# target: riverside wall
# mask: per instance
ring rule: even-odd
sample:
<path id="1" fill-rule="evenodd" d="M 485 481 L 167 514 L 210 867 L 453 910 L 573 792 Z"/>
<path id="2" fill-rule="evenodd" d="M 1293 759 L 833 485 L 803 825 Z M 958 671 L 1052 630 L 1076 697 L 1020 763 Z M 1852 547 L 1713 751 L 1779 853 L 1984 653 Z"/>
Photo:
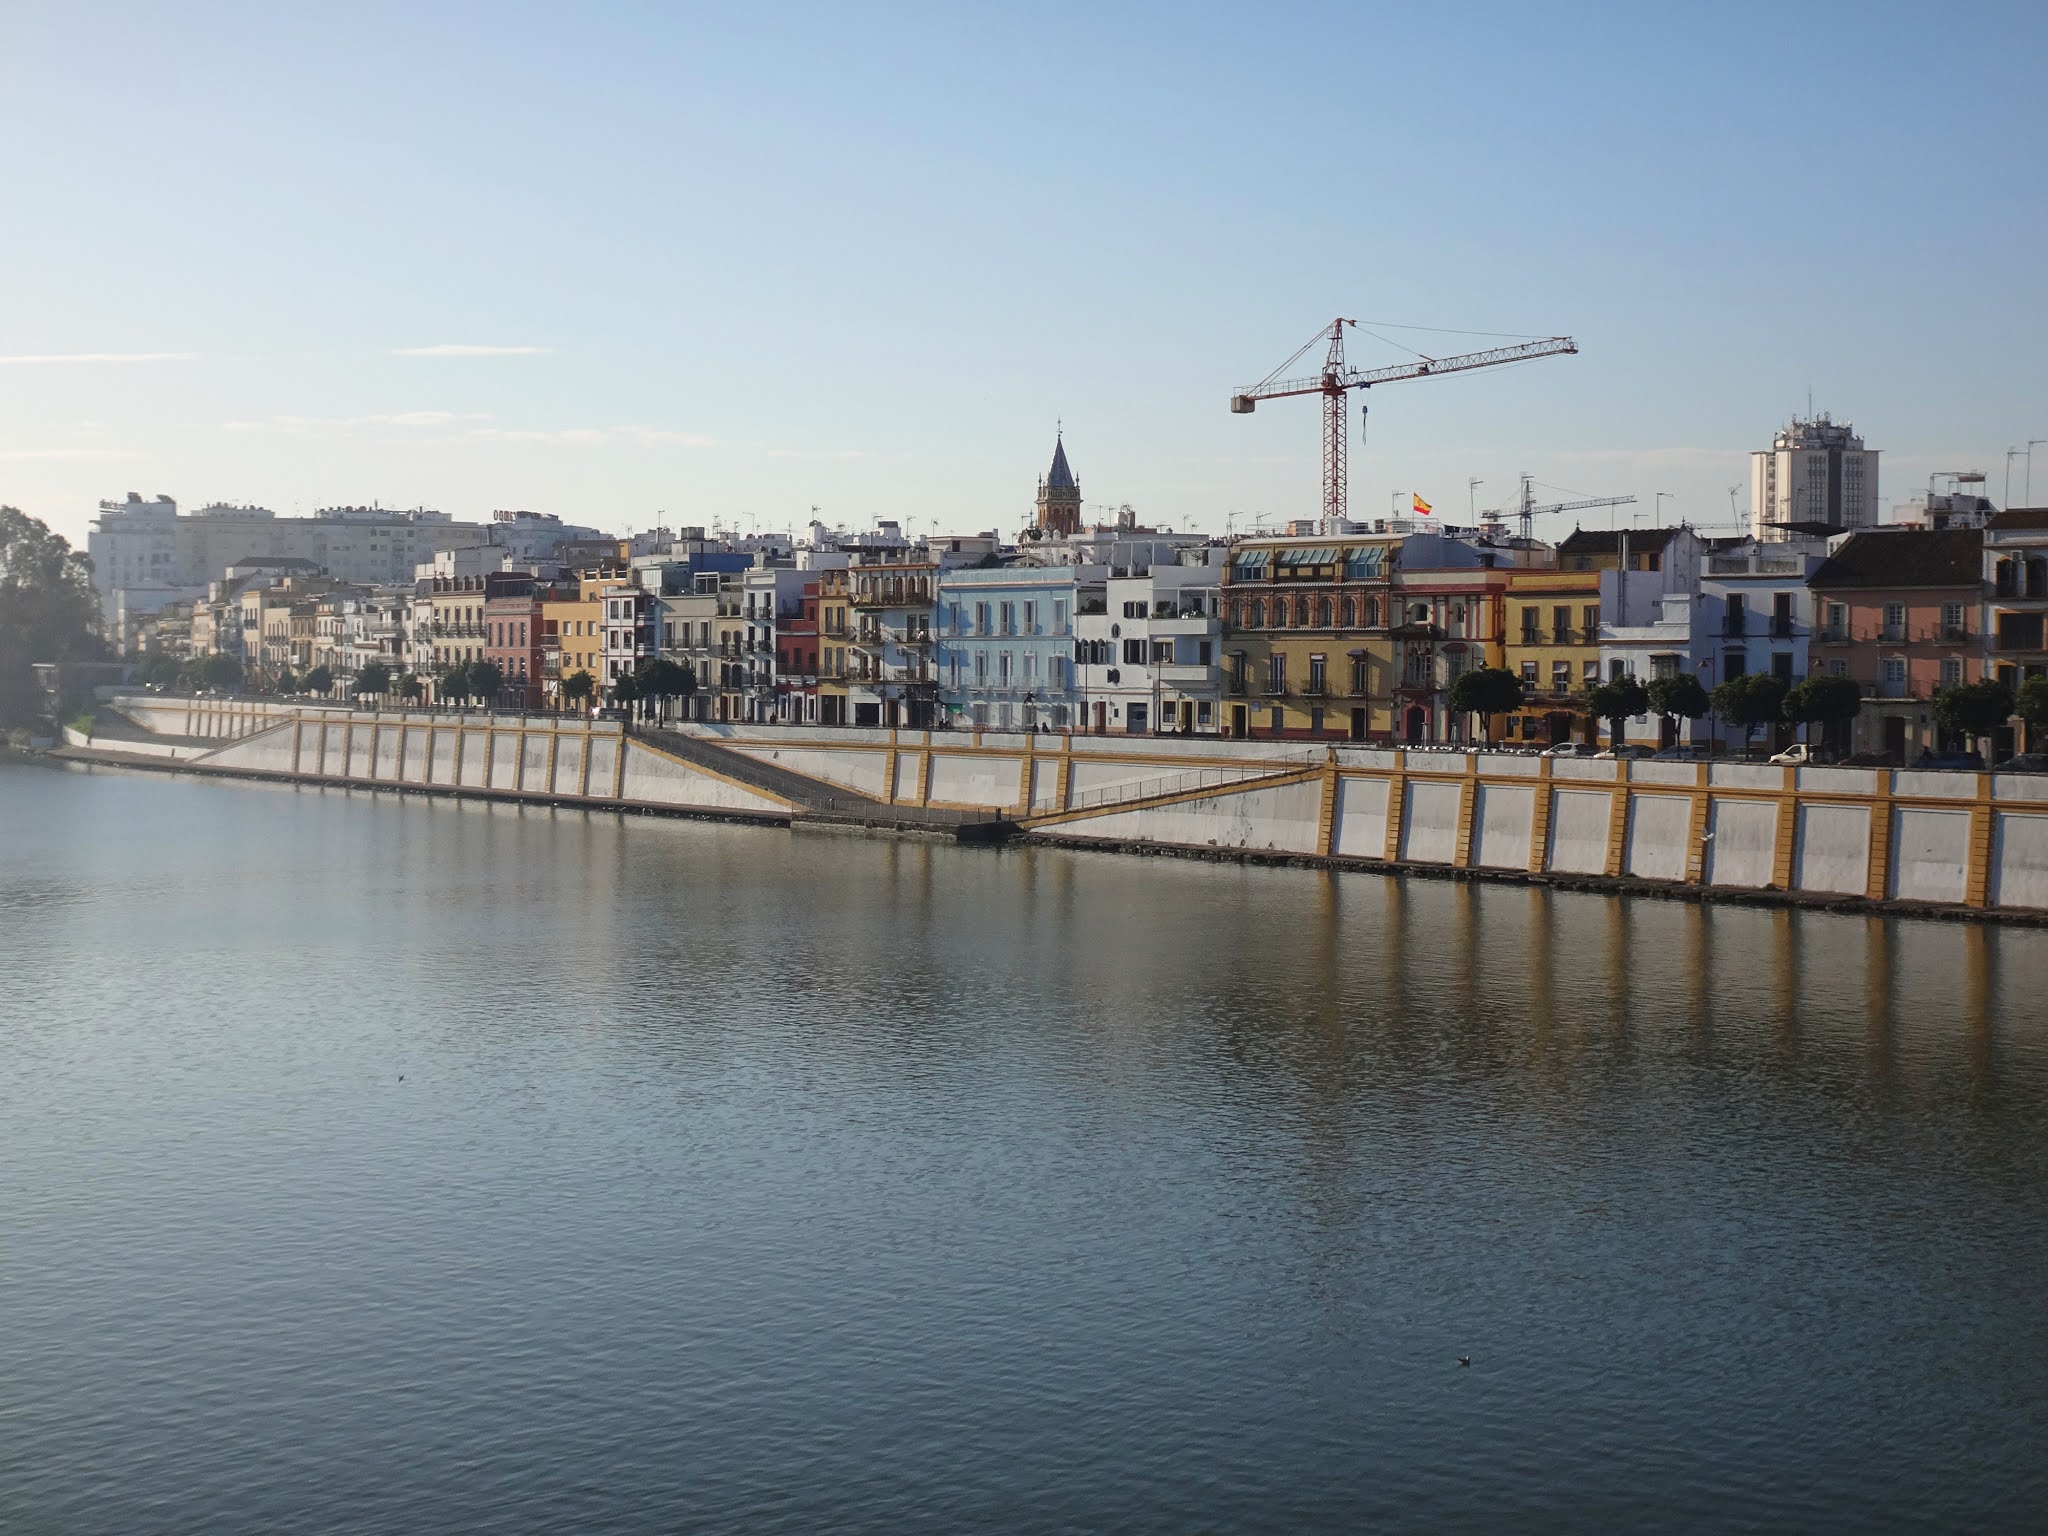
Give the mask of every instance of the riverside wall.
<path id="1" fill-rule="evenodd" d="M 1072 736 L 691 724 L 677 729 L 703 744 L 816 784 L 822 796 L 893 807 L 897 826 L 916 824 L 909 811 L 982 812 L 1017 837 L 1075 845 L 1315 861 L 1736 896 L 2034 917 L 2048 915 L 2048 775 L 1597 760 L 1167 737 Z M 801 822 L 820 805 L 687 762 L 625 734 L 616 722 L 388 713 L 150 697 L 115 701 L 144 730 L 212 745 L 177 767 Z"/>

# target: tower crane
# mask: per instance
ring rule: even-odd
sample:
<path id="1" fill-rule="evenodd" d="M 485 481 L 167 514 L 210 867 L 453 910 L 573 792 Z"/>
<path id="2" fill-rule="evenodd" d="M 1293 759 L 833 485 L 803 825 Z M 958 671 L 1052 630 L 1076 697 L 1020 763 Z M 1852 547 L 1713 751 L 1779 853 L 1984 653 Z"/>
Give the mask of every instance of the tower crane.
<path id="1" fill-rule="evenodd" d="M 1232 395 L 1229 407 L 1234 414 L 1252 414 L 1258 401 L 1310 394 L 1324 396 L 1323 529 L 1327 534 L 1340 531 L 1347 515 L 1348 480 L 1345 396 L 1351 389 L 1368 389 L 1376 384 L 1425 377 L 1578 352 L 1571 337 L 1551 337 L 1484 351 L 1439 358 L 1421 357 L 1418 362 L 1365 370 L 1348 368 L 1344 357 L 1343 328 L 1358 328 L 1357 321 L 1338 317 L 1263 380 Z M 1286 378 L 1281 377 L 1320 341 L 1329 343 L 1321 374 Z"/>
<path id="2" fill-rule="evenodd" d="M 1525 544 L 1533 538 L 1533 518 L 1537 515 L 1563 511 L 1636 504 L 1637 497 L 1633 495 L 1581 499 L 1542 505 L 1534 504 L 1532 476 L 1525 472 L 1521 476 L 1521 491 L 1518 504 L 1514 509 L 1519 517 L 1519 533 Z"/>

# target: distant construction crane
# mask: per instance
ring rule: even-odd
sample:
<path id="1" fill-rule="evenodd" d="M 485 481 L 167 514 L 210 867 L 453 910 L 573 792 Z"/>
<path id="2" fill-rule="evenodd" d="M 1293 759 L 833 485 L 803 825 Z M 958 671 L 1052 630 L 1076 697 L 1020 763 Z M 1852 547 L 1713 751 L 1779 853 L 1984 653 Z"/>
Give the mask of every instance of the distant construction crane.
<path id="1" fill-rule="evenodd" d="M 1515 510 L 1519 518 L 1519 534 L 1525 542 L 1533 540 L 1533 520 L 1536 515 L 1565 511 L 1636 504 L 1638 498 L 1633 495 L 1581 499 L 1542 505 L 1534 504 L 1532 476 L 1525 472 L 1521 476 L 1521 492 Z"/>
<path id="2" fill-rule="evenodd" d="M 1375 384 L 1433 376 L 1578 352 L 1571 337 L 1551 337 L 1484 351 L 1440 358 L 1419 355 L 1420 361 L 1367 370 L 1350 369 L 1345 363 L 1343 333 L 1345 326 L 1358 327 L 1357 321 L 1340 317 L 1318 333 L 1267 378 L 1232 395 L 1229 407 L 1234 414 L 1252 414 L 1258 401 L 1310 394 L 1324 396 L 1323 514 L 1322 526 L 1324 533 L 1340 532 L 1347 520 L 1348 478 L 1345 397 L 1351 389 L 1367 389 Z M 1324 368 L 1319 375 L 1285 378 L 1280 377 L 1321 341 L 1329 343 Z"/>

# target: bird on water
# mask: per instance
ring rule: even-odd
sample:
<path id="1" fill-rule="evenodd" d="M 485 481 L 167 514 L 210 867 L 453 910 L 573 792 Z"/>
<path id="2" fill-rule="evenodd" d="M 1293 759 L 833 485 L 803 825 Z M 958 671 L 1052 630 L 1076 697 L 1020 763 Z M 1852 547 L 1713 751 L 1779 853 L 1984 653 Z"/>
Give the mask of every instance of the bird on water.
<path id="1" fill-rule="evenodd" d="M 1460 1356 L 1457 1362 L 1460 1367 L 1469 1367 L 1471 1363 L 1471 1357 L 1467 1356 Z"/>

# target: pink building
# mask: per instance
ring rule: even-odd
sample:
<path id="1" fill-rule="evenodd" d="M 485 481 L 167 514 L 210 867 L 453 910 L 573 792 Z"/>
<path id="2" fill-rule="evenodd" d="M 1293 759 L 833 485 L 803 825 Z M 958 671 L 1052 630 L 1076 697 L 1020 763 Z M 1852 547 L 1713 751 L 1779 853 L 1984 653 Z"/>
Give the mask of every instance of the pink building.
<path id="1" fill-rule="evenodd" d="M 1981 678 L 1984 669 L 1982 632 L 1983 536 L 1980 530 L 1895 530 L 1855 533 L 1808 579 L 1815 603 L 1815 623 L 1809 654 L 1813 673 L 1855 677 L 1864 687 L 1865 705 L 1853 728 L 1853 751 L 1885 751 L 1902 764 L 1937 744 L 1930 699 L 1940 687 Z"/>

